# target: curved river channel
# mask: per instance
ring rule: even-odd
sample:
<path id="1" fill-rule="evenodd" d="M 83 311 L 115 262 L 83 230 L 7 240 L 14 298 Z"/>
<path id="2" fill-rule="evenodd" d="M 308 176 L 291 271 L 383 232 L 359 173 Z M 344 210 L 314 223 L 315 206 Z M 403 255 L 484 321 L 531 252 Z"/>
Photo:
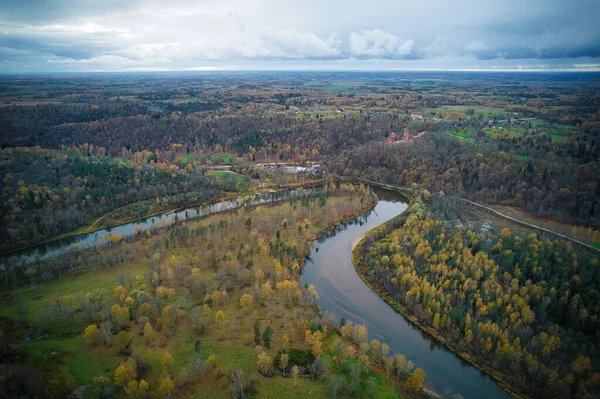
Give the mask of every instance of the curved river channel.
<path id="1" fill-rule="evenodd" d="M 461 394 L 465 399 L 494 398 L 512 398 L 495 381 L 451 352 L 398 313 L 369 288 L 358 275 L 351 261 L 351 254 L 353 246 L 366 232 L 405 211 L 407 207 L 406 200 L 397 193 L 385 190 L 375 189 L 380 199 L 374 209 L 339 227 L 315 242 L 303 269 L 302 282 L 315 285 L 319 296 L 319 308 L 335 315 L 339 321 L 342 317 L 355 323 L 364 324 L 368 327 L 370 339 L 375 338 L 390 345 L 391 352 L 400 353 L 426 372 L 426 386 L 438 394 Z"/>
<path id="2" fill-rule="evenodd" d="M 407 207 L 406 200 L 398 193 L 375 188 L 380 200 L 374 209 L 326 234 L 313 244 L 309 257 L 303 269 L 303 283 L 314 284 L 319 294 L 319 308 L 333 314 L 339 319 L 343 317 L 356 323 L 362 323 L 368 327 L 370 338 L 375 338 L 390 345 L 391 351 L 402 354 L 427 373 L 426 384 L 432 390 L 439 394 L 458 393 L 466 399 L 487 398 L 512 398 L 495 381 L 458 357 L 435 341 L 396 312 L 365 284 L 357 274 L 351 261 L 352 246 L 368 231 L 405 211 Z M 105 243 L 108 234 L 120 233 L 124 238 L 151 229 L 167 226 L 179 220 L 194 219 L 244 206 L 282 201 L 322 192 L 322 187 L 266 193 L 215 203 L 201 207 L 192 207 L 175 212 L 162 214 L 93 233 L 70 237 L 42 244 L 10 254 L 0 261 L 0 270 L 12 262 L 31 261 L 64 253 L 74 248 L 81 249 Z"/>

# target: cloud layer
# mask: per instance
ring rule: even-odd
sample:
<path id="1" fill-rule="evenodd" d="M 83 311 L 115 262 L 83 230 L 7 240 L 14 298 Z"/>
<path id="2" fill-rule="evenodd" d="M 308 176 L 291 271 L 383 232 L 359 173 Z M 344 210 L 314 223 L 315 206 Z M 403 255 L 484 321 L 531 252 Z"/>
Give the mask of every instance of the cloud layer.
<path id="1" fill-rule="evenodd" d="M 392 0 L 361 1 L 271 0 L 184 0 L 176 2 L 160 0 L 122 2 L 114 0 L 94 1 L 44 0 L 21 1 L 5 0 L 0 6 L 0 72 L 37 71 L 140 70 L 187 70 L 232 67 L 247 69 L 339 69 L 498 68 L 534 67 L 580 68 L 576 65 L 597 65 L 600 57 L 600 3 L 594 0 L 576 0 L 569 3 L 556 0 L 506 0 L 500 5 L 492 2 L 473 0 L 405 2 Z"/>

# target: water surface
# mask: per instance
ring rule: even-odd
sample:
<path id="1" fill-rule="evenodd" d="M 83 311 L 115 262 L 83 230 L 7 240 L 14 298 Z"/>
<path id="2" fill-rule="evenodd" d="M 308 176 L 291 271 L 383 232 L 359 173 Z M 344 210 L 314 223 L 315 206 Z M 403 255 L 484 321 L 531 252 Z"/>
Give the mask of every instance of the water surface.
<path id="1" fill-rule="evenodd" d="M 165 227 L 180 221 L 205 217 L 209 215 L 234 209 L 244 206 L 250 206 L 287 200 L 317 194 L 327 189 L 323 186 L 308 188 L 290 189 L 259 193 L 243 197 L 211 203 L 204 206 L 193 206 L 175 212 L 165 213 L 137 220 L 111 228 L 104 229 L 91 233 L 72 236 L 61 239 L 54 240 L 21 250 L 10 253 L 0 259 L 0 268 L 7 263 L 24 261 L 29 262 L 39 259 L 43 259 L 64 253 L 70 250 L 78 250 L 104 244 L 111 234 L 118 234 L 124 238 L 153 229 Z"/>
<path id="2" fill-rule="evenodd" d="M 314 284 L 319 295 L 319 308 L 334 314 L 339 321 L 342 317 L 355 323 L 364 324 L 368 327 L 370 340 L 375 338 L 390 345 L 391 351 L 395 353 L 401 353 L 417 367 L 423 368 L 427 374 L 426 385 L 431 389 L 440 394 L 459 393 L 466 399 L 493 398 L 512 398 L 494 380 L 449 351 L 407 320 L 384 301 L 361 280 L 353 266 L 351 259 L 352 245 L 369 230 L 381 224 L 406 210 L 407 206 L 406 200 L 396 193 L 384 190 L 375 190 L 381 199 L 373 210 L 338 228 L 314 243 L 308 260 L 303 269 L 303 283 Z"/>
<path id="3" fill-rule="evenodd" d="M 384 190 L 375 190 L 381 199 L 374 209 L 348 223 L 342 225 L 317 241 L 311 249 L 310 258 L 303 269 L 303 282 L 315 285 L 320 296 L 319 307 L 342 318 L 367 325 L 371 338 L 375 338 L 390 345 L 392 352 L 401 353 L 427 372 L 426 385 L 438 393 L 460 393 L 465 399 L 486 398 L 511 398 L 492 379 L 468 364 L 440 345 L 392 309 L 359 278 L 351 262 L 352 245 L 368 231 L 401 213 L 407 208 L 406 202 L 399 194 Z M 258 194 L 248 197 L 219 202 L 204 206 L 192 207 L 171 213 L 167 213 L 143 219 L 112 228 L 53 241 L 20 251 L 3 259 L 2 263 L 9 261 L 27 261 L 61 254 L 74 248 L 80 249 L 103 244 L 109 234 L 117 233 L 126 237 L 151 229 L 167 226 L 177 221 L 198 218 L 240 207 L 291 199 L 313 194 L 323 191 L 323 187 Z"/>

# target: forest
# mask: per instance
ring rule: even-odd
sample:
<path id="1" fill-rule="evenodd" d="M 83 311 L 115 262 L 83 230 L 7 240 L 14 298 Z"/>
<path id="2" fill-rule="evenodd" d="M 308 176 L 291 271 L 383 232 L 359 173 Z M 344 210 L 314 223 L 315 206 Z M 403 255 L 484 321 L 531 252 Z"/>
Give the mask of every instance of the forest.
<path id="1" fill-rule="evenodd" d="M 598 253 L 576 247 L 570 242 L 540 235 L 530 230 L 482 212 L 450 197 L 426 194 L 424 201 L 415 201 L 409 210 L 391 224 L 367 237 L 357 250 L 357 267 L 361 273 L 405 312 L 431 328 L 446 342 L 458 351 L 474 356 L 475 361 L 492 367 L 494 372 L 529 393 L 539 397 L 594 397 L 600 388 L 599 362 L 596 354 L 598 343 L 598 309 L 600 273 Z"/>
<path id="2" fill-rule="evenodd" d="M 186 397 L 192 394 L 202 397 L 266 397 L 278 392 L 295 391 L 307 396 L 380 396 L 391 389 L 417 395 L 423 390 L 424 372 L 400 354 L 390 355 L 388 346 L 375 339 L 369 341 L 367 327 L 349 322 L 340 324 L 331 316 L 317 311 L 318 294 L 312 285 L 300 285 L 300 271 L 313 237 L 346 219 L 372 207 L 377 198 L 365 186 L 341 185 L 278 204 L 243 208 L 198 220 L 178 223 L 168 228 L 153 228 L 128 239 L 113 236 L 104 246 L 29 265 L 23 270 L 11 270 L 13 290 L 8 300 L 10 304 L 1 308 L 3 317 L 13 320 L 4 333 L 13 335 L 25 330 L 29 340 L 38 335 L 23 352 L 4 345 L 2 396 L 65 397 L 77 386 L 88 385 L 85 397 Z M 55 278 L 41 278 L 49 268 Z"/>
<path id="3" fill-rule="evenodd" d="M 13 249 L 78 229 L 89 224 L 96 218 L 118 210 L 112 217 L 121 220 L 149 213 L 165 211 L 174 206 L 194 202 L 203 202 L 230 192 L 241 191 L 231 179 L 224 181 L 206 177 L 204 169 L 178 168 L 159 161 L 155 153 L 148 151 L 132 153 L 125 150 L 117 157 L 106 155 L 104 149 L 85 144 L 77 147 L 64 147 L 58 150 L 29 147 L 9 148 L 0 150 L 2 169 L 6 172 L 3 177 L 2 206 L 2 221 L 0 231 L 1 250 Z"/>
<path id="4" fill-rule="evenodd" d="M 355 269 L 376 292 L 425 332 L 498 381 L 510 394 L 522 398 L 592 398 L 600 396 L 598 345 L 600 214 L 600 81 L 598 73 L 420 72 L 177 72 L 168 73 L 107 73 L 0 76 L 0 354 L 0 396 L 5 397 L 159 398 L 168 397 L 281 397 L 460 398 L 460 393 L 432 392 L 418 358 L 409 359 L 368 334 L 368 326 L 321 311 L 315 286 L 302 284 L 301 272 L 314 242 L 323 234 L 382 203 L 366 182 L 399 186 L 411 199 L 408 210 L 365 238 L 354 250 Z M 153 218 L 222 204 L 237 198 L 243 206 L 206 216 L 152 223 Z M 465 199 L 561 234 L 561 238 L 466 205 Z M 281 194 L 277 201 L 250 204 L 248 199 Z M 79 247 L 78 238 L 96 239 L 93 245 Z M 116 232 L 130 224 L 139 224 L 129 234 Z M 63 249 L 46 257 L 45 250 L 54 246 Z M 299 188 L 300 197 L 284 197 Z"/>
<path id="5" fill-rule="evenodd" d="M 174 74 L 150 74 L 37 77 L 22 78 L 6 76 L 1 78 L 0 135 L 0 170 L 5 188 L 1 206 L 3 251 L 19 248 L 28 244 L 89 226 L 97 217 L 134 203 L 164 198 L 163 210 L 169 205 L 200 201 L 224 191 L 231 191 L 231 187 L 216 187 L 202 178 L 206 166 L 230 164 L 249 176 L 258 174 L 252 164 L 274 162 L 304 163 L 308 161 L 326 163 L 331 173 L 403 185 L 416 184 L 487 203 L 517 206 L 536 216 L 594 229 L 600 228 L 597 179 L 600 151 L 598 82 L 594 74 L 460 74 L 458 83 L 449 73 L 376 73 L 304 73 Z M 413 133 L 429 131 L 412 145 L 391 146 L 382 144 L 392 132 L 400 132 L 406 127 Z M 152 212 L 150 202 L 129 213 L 131 218 Z M 108 167 L 109 173 L 97 175 Z"/>
<path id="6" fill-rule="evenodd" d="M 403 186 L 417 185 L 432 191 L 456 195 L 486 204 L 508 204 L 515 205 L 536 215 L 595 229 L 599 229 L 600 196 L 598 182 L 598 162 L 591 162 L 582 164 L 548 156 L 548 152 L 532 150 L 531 155 L 527 156 L 505 150 L 502 144 L 494 143 L 478 146 L 466 144 L 446 135 L 429 135 L 416 142 L 413 146 L 397 149 L 380 143 L 376 143 L 349 150 L 332 161 L 329 167 L 336 173 Z"/>

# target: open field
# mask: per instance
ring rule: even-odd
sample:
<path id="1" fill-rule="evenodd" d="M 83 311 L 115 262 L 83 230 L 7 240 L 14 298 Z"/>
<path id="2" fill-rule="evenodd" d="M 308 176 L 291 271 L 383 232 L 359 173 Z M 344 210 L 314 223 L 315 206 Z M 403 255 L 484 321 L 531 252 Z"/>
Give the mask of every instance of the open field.
<path id="1" fill-rule="evenodd" d="M 234 180 L 236 187 L 240 190 L 244 189 L 244 182 L 251 180 L 245 176 L 239 174 L 231 171 L 210 170 L 206 172 L 206 176 L 215 176 L 221 180 L 224 181 L 230 180 Z"/>
<path id="2" fill-rule="evenodd" d="M 447 134 L 453 137 L 455 137 L 468 142 L 472 143 L 476 142 L 475 141 L 471 136 L 464 132 L 454 130 L 450 130 Z"/>
<path id="3" fill-rule="evenodd" d="M 488 107 L 478 106 L 446 106 L 444 108 L 457 112 L 461 112 L 466 116 L 480 117 L 485 118 L 492 118 L 503 119 L 507 117 L 507 112 L 501 109 Z"/>

